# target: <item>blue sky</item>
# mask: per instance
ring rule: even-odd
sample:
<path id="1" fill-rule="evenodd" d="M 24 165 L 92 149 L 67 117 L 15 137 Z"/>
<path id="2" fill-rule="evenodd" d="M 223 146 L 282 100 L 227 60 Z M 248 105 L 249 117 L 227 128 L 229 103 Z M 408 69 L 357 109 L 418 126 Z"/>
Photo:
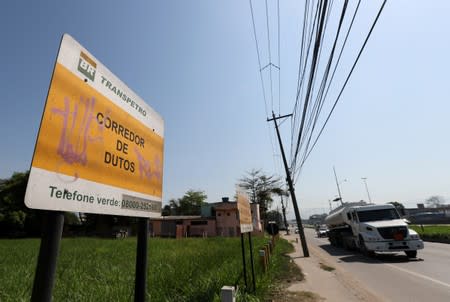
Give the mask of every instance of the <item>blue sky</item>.
<path id="1" fill-rule="evenodd" d="M 29 168 L 41 116 L 59 43 L 63 33 L 68 33 L 76 39 L 161 115 L 165 122 L 164 201 L 180 197 L 189 189 L 205 190 L 209 201 L 217 201 L 223 196 L 234 196 L 236 181 L 252 168 L 283 175 L 279 152 L 272 125 L 267 123 L 248 1 L 66 1 L 3 1 L 0 5 L 0 24 L 2 68 L 0 75 L 2 90 L 0 118 L 0 134 L 3 138 L 0 154 L 0 178 L 7 178 L 15 171 L 24 171 Z M 343 200 L 353 201 L 368 198 L 361 176 L 366 178 L 372 200 L 378 203 L 398 201 L 412 207 L 432 195 L 440 195 L 450 200 L 450 160 L 448 115 L 450 111 L 447 73 L 450 68 L 450 20 L 447 14 L 450 8 L 448 1 L 389 1 L 386 6 L 370 41 L 320 141 L 308 160 L 295 186 L 303 217 L 328 209 L 328 200 L 338 195 L 332 170 L 335 165 L 341 185 Z M 274 108 L 282 114 L 292 113 L 295 96 L 299 51 L 300 23 L 304 8 L 295 1 L 280 1 L 281 31 L 280 74 L 281 78 L 280 101 L 276 100 Z M 379 2 L 372 7 L 365 6 L 360 23 L 355 24 L 357 33 L 343 65 L 350 66 L 352 54 L 365 34 Z M 268 64 L 263 1 L 254 1 L 255 19 L 263 65 Z M 285 144 L 289 146 L 290 129 L 287 122 L 281 126 Z"/>

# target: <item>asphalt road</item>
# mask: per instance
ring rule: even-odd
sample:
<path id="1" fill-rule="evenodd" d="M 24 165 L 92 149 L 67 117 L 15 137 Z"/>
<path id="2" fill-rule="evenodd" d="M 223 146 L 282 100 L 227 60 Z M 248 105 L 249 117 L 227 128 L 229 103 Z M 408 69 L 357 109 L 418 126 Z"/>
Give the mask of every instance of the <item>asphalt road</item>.
<path id="1" fill-rule="evenodd" d="M 394 301 L 398 302 L 405 301 L 420 301 L 433 302 L 450 301 L 450 245 L 437 243 L 425 242 L 425 248 L 418 251 L 417 259 L 408 259 L 404 253 L 388 254 L 379 254 L 374 258 L 363 255 L 356 251 L 348 251 L 342 248 L 331 247 L 327 238 L 317 238 L 313 229 L 305 229 L 308 245 L 312 247 L 317 247 L 331 264 L 349 273 L 356 279 L 365 285 L 367 289 L 385 301 Z"/>

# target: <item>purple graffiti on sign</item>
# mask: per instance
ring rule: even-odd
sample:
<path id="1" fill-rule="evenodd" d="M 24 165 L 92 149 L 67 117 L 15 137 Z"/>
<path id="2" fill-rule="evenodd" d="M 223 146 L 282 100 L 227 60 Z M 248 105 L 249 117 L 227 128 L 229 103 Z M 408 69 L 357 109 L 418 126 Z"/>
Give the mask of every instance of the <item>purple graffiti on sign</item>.
<path id="1" fill-rule="evenodd" d="M 162 162 L 158 155 L 155 155 L 153 161 L 153 165 L 151 165 L 151 162 L 145 159 L 143 155 L 142 155 L 137 147 L 135 147 L 134 150 L 137 156 L 138 160 L 138 164 L 140 176 L 140 178 L 145 178 L 149 181 L 154 177 L 158 180 L 156 181 L 161 181 L 162 179 Z"/>
<path id="2" fill-rule="evenodd" d="M 64 109 L 52 108 L 52 112 L 63 117 L 62 130 L 59 143 L 57 150 L 57 154 L 60 155 L 65 163 L 70 164 L 78 163 L 82 165 L 86 165 L 88 161 L 87 154 L 87 149 L 89 142 L 103 139 L 99 136 L 94 138 L 89 136 L 89 132 L 92 120 L 95 118 L 93 114 L 95 103 L 95 98 L 86 98 L 80 97 L 79 103 L 74 103 L 74 108 L 71 112 L 71 102 L 69 98 L 65 96 L 64 101 Z M 83 115 L 80 122 L 78 116 L 79 113 Z"/>

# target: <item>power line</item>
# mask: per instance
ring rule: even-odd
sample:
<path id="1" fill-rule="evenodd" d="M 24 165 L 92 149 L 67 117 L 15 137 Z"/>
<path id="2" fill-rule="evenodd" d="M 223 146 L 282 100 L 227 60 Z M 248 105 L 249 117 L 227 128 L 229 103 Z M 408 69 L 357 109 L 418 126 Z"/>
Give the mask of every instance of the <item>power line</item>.
<path id="1" fill-rule="evenodd" d="M 294 164 L 293 156 L 294 144 L 295 140 L 294 135 L 298 119 L 297 108 L 300 99 L 299 97 L 304 77 L 304 73 L 306 68 L 306 63 L 308 59 L 312 35 L 312 30 L 308 40 L 306 33 L 310 30 L 306 30 L 308 22 L 309 0 L 305 1 L 305 7 L 304 11 L 302 37 L 300 49 L 300 55 L 299 62 L 297 83 L 296 96 L 296 100 L 294 105 L 293 114 L 293 119 L 291 125 L 291 139 L 290 158 L 291 168 Z M 314 25 L 317 19 L 318 13 L 319 2 L 317 2 L 317 8 L 314 20 Z M 304 53 L 308 50 L 306 55 L 305 64 L 303 64 Z M 311 7 L 311 17 L 312 19 L 313 10 Z M 309 42 L 307 48 L 306 43 L 307 39 Z M 313 25 L 310 26 L 313 27 Z"/>
<path id="2" fill-rule="evenodd" d="M 329 1 L 325 0 L 323 7 L 321 2 L 320 7 L 321 16 L 318 24 L 318 28 L 316 32 L 316 36 L 311 65 L 306 95 L 303 108 L 303 112 L 301 118 L 300 127 L 298 136 L 296 149 L 294 155 L 294 160 L 295 162 L 298 155 L 300 144 L 301 139 L 303 134 L 303 130 L 308 106 L 309 102 L 309 98 L 311 94 L 311 88 L 317 65 L 317 61 L 319 48 L 321 39 L 319 38 L 321 37 L 324 24 L 326 9 L 328 2 Z"/>
<path id="3" fill-rule="evenodd" d="M 305 47 L 305 51 L 301 53 L 301 56 L 299 66 L 298 83 L 297 88 L 296 99 L 293 112 L 294 120 L 292 129 L 291 134 L 291 170 L 295 170 L 296 160 L 294 156 L 294 145 L 295 143 L 294 134 L 297 127 L 298 115 L 301 113 L 297 113 L 297 107 L 301 108 L 301 103 L 298 107 L 300 96 L 304 86 L 303 86 L 306 70 L 308 59 L 310 54 L 312 39 L 314 31 L 314 28 L 319 16 L 320 1 L 317 1 L 317 3 L 314 20 L 309 30 L 306 31 L 310 33 L 309 34 L 308 45 L 302 45 L 302 51 Z M 304 60 L 303 69 L 302 66 L 303 60 L 302 55 L 306 51 L 306 56 Z M 313 14 L 313 9 L 311 9 L 311 19 Z"/>
<path id="4" fill-rule="evenodd" d="M 273 112 L 273 89 L 272 72 L 272 68 L 271 51 L 270 34 L 269 25 L 268 6 L 267 0 L 265 1 L 266 13 L 266 17 L 267 35 L 268 45 L 269 65 L 269 75 L 270 81 L 271 101 L 271 109 Z"/>
<path id="5" fill-rule="evenodd" d="M 348 0 L 345 0 L 344 4 L 342 9 L 340 18 L 334 41 L 328 60 L 328 62 L 325 68 L 324 75 L 322 79 L 322 83 L 321 83 L 313 109 L 314 113 L 310 115 L 308 127 L 306 131 L 309 135 L 306 145 L 304 149 L 304 153 L 301 161 L 302 163 L 306 156 L 314 131 L 316 125 L 324 102 L 323 93 L 325 88 L 329 73 L 332 63 L 336 47 L 338 41 L 344 18 L 347 8 Z"/>
<path id="6" fill-rule="evenodd" d="M 277 2 L 277 10 L 278 30 L 278 65 L 279 69 L 278 78 L 279 81 L 278 86 L 279 87 L 278 92 L 278 96 L 279 106 L 278 111 L 280 115 L 281 109 L 281 59 L 280 40 L 280 9 L 279 0 Z"/>
<path id="7" fill-rule="evenodd" d="M 319 113 L 320 105 L 320 98 L 315 98 L 314 105 L 309 107 L 307 114 L 309 118 L 306 125 L 306 129 L 302 138 L 300 142 L 300 150 L 302 147 L 305 143 L 305 142 L 309 132 L 311 136 L 314 130 L 310 131 L 311 127 L 314 129 Z M 327 24 L 328 26 L 329 17 L 331 13 L 333 3 L 332 1 L 327 10 L 327 12 L 323 32 L 326 32 Z M 321 40 L 319 50 L 318 60 L 319 62 L 322 54 L 324 34 L 323 34 L 320 39 Z M 326 67 L 322 79 L 322 83 L 319 89 L 318 95 L 320 95 L 320 90 L 321 92 L 323 82 L 325 81 L 328 75 L 328 71 Z M 313 92 L 317 78 L 317 70 L 314 76 L 313 84 L 310 88 Z M 332 59 L 333 53 L 332 50 L 329 60 Z M 338 34 L 340 30 L 340 27 L 338 27 Z M 310 99 L 313 99 L 312 93 Z M 307 146 L 308 146 L 310 138 L 308 140 Z M 307 147 L 303 148 L 307 150 Z M 346 6 L 344 4 L 344 9 Z M 348 0 L 346 0 L 346 4 Z"/>
<path id="8" fill-rule="evenodd" d="M 253 29 L 256 46 L 257 55 L 258 61 L 259 70 L 261 83 L 263 91 L 263 100 L 264 98 L 266 116 L 268 116 L 267 103 L 266 95 L 265 91 L 265 87 L 263 78 L 262 73 L 261 62 L 259 50 L 259 45 L 256 32 L 256 28 L 255 24 L 253 8 L 251 0 L 249 0 L 250 7 L 252 19 Z"/>
<path id="9" fill-rule="evenodd" d="M 322 98 L 319 115 L 325 100 L 327 96 L 336 72 L 337 68 L 339 65 L 342 54 L 345 47 L 351 30 L 361 2 L 361 0 L 359 0 L 348 29 L 347 32 L 346 36 L 342 45 L 338 58 L 334 67 L 332 75 L 328 83 L 325 94 L 322 94 L 321 98 Z M 306 159 L 309 154 L 302 159 L 302 165 L 306 160 Z M 306 152 L 308 148 L 305 148 L 305 152 Z M 310 139 L 312 136 L 312 131 L 311 134 Z M 309 147 L 309 142 L 308 145 Z"/>
<path id="10" fill-rule="evenodd" d="M 265 108 L 266 118 L 268 115 L 268 108 L 266 93 L 266 89 L 263 76 L 263 71 L 268 65 L 270 69 L 271 100 L 271 106 L 273 110 L 273 104 L 272 75 L 271 70 L 272 72 L 272 66 L 270 50 L 270 36 L 268 16 L 267 0 L 266 3 L 267 31 L 268 35 L 269 55 L 269 64 L 262 68 L 261 62 L 261 58 L 259 48 L 260 50 L 256 31 L 256 27 L 253 6 L 251 0 L 249 0 L 250 9 L 252 18 L 252 23 L 257 55 L 260 79 L 263 91 L 263 95 Z M 272 151 L 274 163 L 275 168 L 280 166 L 275 162 L 275 158 L 277 155 L 275 151 L 275 147 L 273 141 L 272 133 L 268 124 L 267 127 L 269 134 L 269 139 L 272 147 Z"/>
<path id="11" fill-rule="evenodd" d="M 314 143 L 307 155 L 301 164 L 302 167 L 307 159 L 314 148 L 323 131 L 331 116 L 349 80 L 357 63 L 358 63 L 360 57 L 370 37 L 382 11 L 386 3 L 386 0 L 384 0 L 382 5 L 374 21 L 366 38 L 350 71 L 342 87 L 338 96 L 335 101 L 331 110 L 327 117 L 327 118 L 314 142 Z"/>

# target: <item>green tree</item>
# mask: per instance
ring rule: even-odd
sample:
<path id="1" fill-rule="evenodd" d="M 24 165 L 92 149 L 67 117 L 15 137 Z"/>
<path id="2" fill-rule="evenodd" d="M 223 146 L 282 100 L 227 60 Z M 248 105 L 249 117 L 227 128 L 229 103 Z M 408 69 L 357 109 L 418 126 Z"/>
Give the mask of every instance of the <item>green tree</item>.
<path id="1" fill-rule="evenodd" d="M 64 223 L 68 225 L 80 225 L 81 223 L 81 222 L 77 213 L 71 212 L 65 212 L 64 215 Z"/>
<path id="2" fill-rule="evenodd" d="M 251 203 L 258 203 L 260 206 L 260 214 L 262 218 L 266 221 L 266 213 L 271 206 L 273 201 L 272 194 L 277 194 L 282 191 L 280 184 L 280 179 L 273 175 L 267 175 L 260 170 L 253 169 L 247 172 L 247 175 L 240 179 L 238 185 L 247 191 Z"/>
<path id="3" fill-rule="evenodd" d="M 42 216 L 43 211 L 31 209 L 27 208 L 24 203 L 25 194 L 29 176 L 29 171 L 25 172 L 15 172 L 9 179 L 3 180 L 0 184 L 0 235 L 3 236 L 13 237 L 22 236 L 41 236 Z M 81 223 L 77 213 L 67 212 L 64 213 L 65 219 L 65 224 L 74 225 Z"/>
<path id="4" fill-rule="evenodd" d="M 281 213 L 280 212 L 275 210 L 271 210 L 266 213 L 267 220 L 269 221 L 273 221 L 277 224 L 279 228 L 283 228 L 284 226 L 283 218 Z"/>
<path id="5" fill-rule="evenodd" d="M 427 199 L 426 199 L 425 203 L 429 206 L 427 207 L 436 208 L 440 207 L 445 204 L 445 201 L 443 197 L 435 195 L 436 196 L 432 196 Z"/>
<path id="6" fill-rule="evenodd" d="M 40 235 L 40 228 L 41 222 L 38 213 L 39 211 L 29 209 L 25 206 L 24 201 L 25 193 L 29 175 L 29 171 L 25 172 L 15 172 L 10 178 L 3 181 L 0 185 L 0 235 L 5 236 L 36 236 Z"/>
<path id="7" fill-rule="evenodd" d="M 186 192 L 183 197 L 177 199 L 173 199 L 169 201 L 169 206 L 172 215 L 201 215 L 201 207 L 205 202 L 207 195 L 202 191 L 196 191 L 191 189 Z"/>
<path id="8" fill-rule="evenodd" d="M 161 215 L 164 216 L 170 216 L 171 214 L 171 209 L 170 205 L 165 205 L 162 209 Z"/>

